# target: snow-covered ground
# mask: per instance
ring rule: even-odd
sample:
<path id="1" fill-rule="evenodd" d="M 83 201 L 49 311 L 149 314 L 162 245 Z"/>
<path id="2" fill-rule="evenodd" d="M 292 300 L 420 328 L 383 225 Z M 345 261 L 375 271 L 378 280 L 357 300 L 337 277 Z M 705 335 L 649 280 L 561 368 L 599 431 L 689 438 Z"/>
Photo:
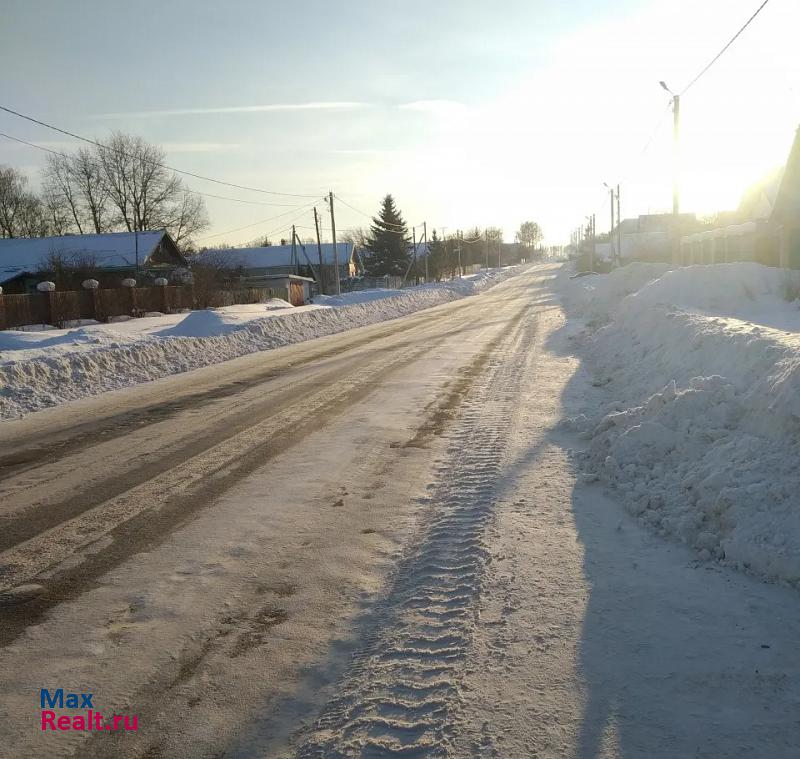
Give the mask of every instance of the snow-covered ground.
<path id="1" fill-rule="evenodd" d="M 263 304 L 243 305 L 180 314 L 141 318 L 107 324 L 88 324 L 74 329 L 12 330 L 0 332 L 0 419 L 16 418 L 33 411 L 91 395 L 214 364 L 246 354 L 295 343 L 394 318 L 483 291 L 517 273 L 526 267 L 509 267 L 485 271 L 471 278 L 425 285 L 404 290 L 369 290 L 334 297 L 322 296 L 313 304 L 297 308 L 277 298 Z"/>
<path id="2" fill-rule="evenodd" d="M 674 536 L 695 550 L 700 560 L 718 559 L 766 578 L 800 584 L 800 404 L 800 304 L 786 300 L 786 293 L 796 287 L 798 274 L 749 263 L 696 266 L 669 271 L 658 265 L 630 265 L 609 274 L 570 280 L 564 270 L 558 285 L 569 315 L 586 320 L 587 330 L 575 334 L 597 386 L 603 386 L 604 403 L 567 422 L 590 442 L 584 461 L 587 479 L 597 478 L 624 497 L 628 509 L 660 534 Z"/>

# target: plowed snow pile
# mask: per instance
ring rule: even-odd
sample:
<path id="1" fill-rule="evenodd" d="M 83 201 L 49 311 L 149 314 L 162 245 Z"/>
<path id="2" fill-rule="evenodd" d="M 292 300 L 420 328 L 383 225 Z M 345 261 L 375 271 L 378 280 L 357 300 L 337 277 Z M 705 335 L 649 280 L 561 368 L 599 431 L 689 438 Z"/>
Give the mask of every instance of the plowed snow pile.
<path id="1" fill-rule="evenodd" d="M 623 495 L 629 510 L 661 534 L 675 536 L 696 550 L 700 559 L 716 558 L 769 578 L 800 584 L 800 307 L 784 298 L 799 274 L 747 263 L 682 268 L 665 273 L 621 300 L 587 307 L 575 294 L 577 280 L 561 281 L 567 310 L 593 320 L 602 309 L 611 322 L 587 338 L 586 362 L 607 395 L 607 404 L 597 412 L 570 421 L 589 442 L 584 462 L 590 479 L 596 477 Z M 595 293 L 622 292 L 621 282 L 636 278 L 624 268 L 596 278 Z"/>

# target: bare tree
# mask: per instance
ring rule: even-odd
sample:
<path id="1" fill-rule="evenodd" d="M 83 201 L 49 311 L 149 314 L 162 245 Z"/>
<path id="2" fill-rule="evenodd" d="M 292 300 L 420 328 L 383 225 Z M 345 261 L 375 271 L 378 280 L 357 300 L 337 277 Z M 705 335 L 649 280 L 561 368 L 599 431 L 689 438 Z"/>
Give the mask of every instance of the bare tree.
<path id="1" fill-rule="evenodd" d="M 174 210 L 176 214 L 174 218 L 165 221 L 163 226 L 171 231 L 171 235 L 178 246 L 192 247 L 192 240 L 195 234 L 208 227 L 209 221 L 203 198 L 194 193 L 184 190 L 179 203 L 175 205 Z"/>
<path id="2" fill-rule="evenodd" d="M 531 221 L 526 221 L 521 224 L 515 236 L 517 242 L 528 248 L 536 247 L 540 243 L 543 238 L 543 233 L 538 223 Z"/>
<path id="3" fill-rule="evenodd" d="M 54 223 L 53 225 L 59 235 L 74 231 L 84 233 L 84 215 L 80 200 L 80 191 L 75 180 L 71 157 L 54 153 L 47 156 L 47 164 L 42 173 L 42 183 L 44 202 Z"/>
<path id="4" fill-rule="evenodd" d="M 369 235 L 368 230 L 362 227 L 359 227 L 346 230 L 340 234 L 339 238 L 341 242 L 349 243 L 354 245 L 363 252 L 367 250 L 367 242 Z M 315 237 L 312 242 L 316 242 Z"/>
<path id="5" fill-rule="evenodd" d="M 78 189 L 84 216 L 88 219 L 94 232 L 99 233 L 110 231 L 111 227 L 108 210 L 109 204 L 109 198 L 102 163 L 97 152 L 86 148 L 80 148 L 72 158 L 70 166 L 74 182 Z"/>
<path id="6" fill-rule="evenodd" d="M 41 236 L 48 233 L 48 224 L 45 209 L 40 199 L 32 192 L 27 189 L 27 179 L 22 173 L 11 167 L 0 167 L 0 236 L 10 238 L 32 236 Z"/>
<path id="7" fill-rule="evenodd" d="M 19 237 L 44 237 L 51 233 L 47 210 L 41 199 L 32 192 L 24 192 L 21 205 L 16 219 Z"/>
<path id="8" fill-rule="evenodd" d="M 203 198 L 188 190 L 176 173 L 165 167 L 165 153 L 160 147 L 148 144 L 142 138 L 115 132 L 104 147 L 97 149 L 105 190 L 114 212 L 114 223 L 128 230 L 167 229 L 176 241 L 188 242 L 191 237 L 209 226 Z"/>

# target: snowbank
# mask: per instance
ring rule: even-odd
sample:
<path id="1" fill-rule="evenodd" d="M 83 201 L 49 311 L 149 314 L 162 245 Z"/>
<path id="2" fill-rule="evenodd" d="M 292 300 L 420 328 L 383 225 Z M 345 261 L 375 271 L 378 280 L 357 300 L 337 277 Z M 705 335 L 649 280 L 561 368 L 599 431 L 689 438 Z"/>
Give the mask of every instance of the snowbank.
<path id="1" fill-rule="evenodd" d="M 397 291 L 371 291 L 372 295 L 353 293 L 327 299 L 327 304 L 294 308 L 284 302 L 193 312 L 187 315 L 174 315 L 172 324 L 165 327 L 162 319 L 139 319 L 124 323 L 47 333 L 0 332 L 0 419 L 14 418 L 46 407 L 221 362 L 247 354 L 299 342 L 398 317 L 482 291 L 518 273 L 526 267 L 508 267 L 500 271 L 492 270 L 470 280 L 456 280 Z"/>
<path id="2" fill-rule="evenodd" d="M 569 267 L 563 267 L 559 276 L 559 289 L 566 308 L 586 319 L 589 323 L 605 323 L 611 318 L 624 297 L 637 291 L 647 283 L 657 279 L 671 269 L 668 264 L 635 262 L 614 270 L 609 274 L 602 274 L 583 276 L 571 279 Z"/>
<path id="3" fill-rule="evenodd" d="M 599 412 L 572 421 L 589 442 L 584 461 L 589 478 L 599 478 L 623 495 L 629 509 L 661 534 L 675 536 L 696 550 L 700 559 L 717 558 L 765 577 L 800 584 L 800 375 L 800 308 L 782 299 L 789 273 L 752 263 L 680 268 L 648 283 L 620 303 L 610 324 L 597 331 L 587 344 L 587 362 L 610 399 Z M 762 326 L 780 323 L 784 329 Z"/>

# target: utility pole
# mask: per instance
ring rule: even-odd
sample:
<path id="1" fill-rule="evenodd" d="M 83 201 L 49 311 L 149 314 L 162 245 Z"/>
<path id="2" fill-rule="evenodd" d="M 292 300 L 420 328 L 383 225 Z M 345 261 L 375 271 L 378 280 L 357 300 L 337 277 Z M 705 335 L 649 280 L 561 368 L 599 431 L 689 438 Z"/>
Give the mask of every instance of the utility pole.
<path id="1" fill-rule="evenodd" d="M 334 196 L 331 190 L 329 193 L 329 203 L 332 229 L 333 251 L 333 255 L 335 275 L 335 294 L 340 296 L 341 292 L 340 275 L 339 269 L 335 222 L 334 205 Z"/>
<path id="2" fill-rule="evenodd" d="M 673 213 L 676 217 L 679 213 L 680 201 L 680 152 L 679 148 L 680 140 L 680 95 L 673 95 L 673 135 L 674 149 L 673 164 Z"/>
<path id="3" fill-rule="evenodd" d="M 425 283 L 427 284 L 429 280 L 428 270 L 428 266 L 429 250 L 427 244 L 427 226 L 426 222 L 423 222 L 423 234 L 425 242 L 426 251 L 425 260 Z"/>
<path id="4" fill-rule="evenodd" d="M 611 258 L 613 263 L 615 257 L 614 252 L 614 242 L 613 238 L 614 232 L 614 212 L 615 198 L 614 187 L 609 187 L 610 195 L 610 223 L 609 240 L 611 247 Z"/>
<path id="5" fill-rule="evenodd" d="M 415 276 L 415 285 L 419 284 L 419 280 L 417 272 L 417 250 L 416 235 L 415 228 L 412 227 L 412 234 L 413 256 L 413 265 Z"/>
<path id="6" fill-rule="evenodd" d="M 296 275 L 299 275 L 299 262 L 297 257 L 296 242 L 296 234 L 295 225 L 292 225 L 292 265 L 294 266 Z"/>
<path id="7" fill-rule="evenodd" d="M 314 218 L 316 234 L 320 273 L 320 282 L 319 282 L 321 294 L 325 294 L 324 276 L 323 257 L 321 245 L 319 225 L 318 216 L 316 207 L 314 207 Z"/>
<path id="8" fill-rule="evenodd" d="M 462 278 L 462 274 L 461 249 L 461 231 L 457 229 L 457 246 L 458 264 L 459 278 Z"/>
<path id="9" fill-rule="evenodd" d="M 680 172 L 679 168 L 680 158 L 679 143 L 680 145 L 680 95 L 673 92 L 663 80 L 659 82 L 660 86 L 672 96 L 673 120 L 673 213 L 676 217 L 679 213 L 680 201 Z"/>
<path id="10" fill-rule="evenodd" d="M 617 261 L 618 265 L 621 265 L 621 226 L 620 203 L 620 185 L 618 184 L 616 189 L 617 217 Z"/>

